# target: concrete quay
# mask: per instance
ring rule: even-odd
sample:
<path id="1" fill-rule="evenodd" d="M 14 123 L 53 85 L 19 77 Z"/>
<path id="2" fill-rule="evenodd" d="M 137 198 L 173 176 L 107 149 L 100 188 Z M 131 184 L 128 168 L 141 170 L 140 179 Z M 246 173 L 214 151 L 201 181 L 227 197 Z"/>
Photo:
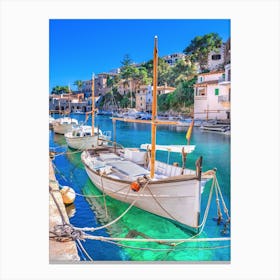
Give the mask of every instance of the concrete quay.
<path id="1" fill-rule="evenodd" d="M 75 242 L 73 241 L 62 242 L 56 241 L 52 239 L 49 239 L 49 263 L 67 263 L 76 262 L 80 260 Z M 63 202 L 62 197 L 59 191 L 59 186 L 56 180 L 53 166 L 51 160 L 49 160 L 49 185 L 54 191 L 52 192 L 58 204 L 66 223 L 69 223 L 69 219 L 66 212 L 65 206 Z M 57 225 L 62 225 L 62 218 L 53 198 L 50 193 L 49 198 L 49 230 L 51 231 Z"/>

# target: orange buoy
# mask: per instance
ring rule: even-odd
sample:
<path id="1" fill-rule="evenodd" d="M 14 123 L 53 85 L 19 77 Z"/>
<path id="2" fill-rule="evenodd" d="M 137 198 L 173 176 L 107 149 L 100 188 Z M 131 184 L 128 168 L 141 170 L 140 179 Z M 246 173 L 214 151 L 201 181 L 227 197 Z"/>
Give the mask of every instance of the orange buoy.
<path id="1" fill-rule="evenodd" d="M 130 186 L 130 187 L 133 191 L 138 192 L 140 189 L 140 185 L 136 182 L 132 182 Z"/>
<path id="2" fill-rule="evenodd" d="M 67 186 L 65 186 L 60 190 L 61 196 L 62 194 L 63 203 L 66 204 L 70 204 L 74 202 L 75 198 L 76 194 L 75 196 L 75 191 L 71 188 Z"/>

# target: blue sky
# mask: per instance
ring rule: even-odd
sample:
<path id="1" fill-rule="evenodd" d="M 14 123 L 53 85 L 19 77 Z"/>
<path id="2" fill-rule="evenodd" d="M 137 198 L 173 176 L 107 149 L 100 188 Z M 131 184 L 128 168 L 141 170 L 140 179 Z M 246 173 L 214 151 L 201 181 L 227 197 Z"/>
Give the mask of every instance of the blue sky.
<path id="1" fill-rule="evenodd" d="M 155 20 L 137 19 L 110 19 L 98 20 L 52 19 L 49 23 L 49 84 L 50 90 L 57 85 L 63 86 L 68 84 L 74 90 L 73 82 L 77 80 L 87 80 L 91 78 L 92 73 L 96 74 L 114 69 L 120 66 L 125 54 L 129 54 L 130 58 L 137 63 L 150 60 L 153 56 L 153 48 L 154 36 L 158 35 L 158 44 L 159 56 L 163 56 L 171 53 L 182 52 L 184 48 L 188 46 L 190 42 L 195 36 L 202 35 L 212 32 L 218 33 L 225 42 L 230 36 L 230 20 L 226 19 L 219 19 L 215 20 L 209 19 L 202 20 L 170 19 Z"/>

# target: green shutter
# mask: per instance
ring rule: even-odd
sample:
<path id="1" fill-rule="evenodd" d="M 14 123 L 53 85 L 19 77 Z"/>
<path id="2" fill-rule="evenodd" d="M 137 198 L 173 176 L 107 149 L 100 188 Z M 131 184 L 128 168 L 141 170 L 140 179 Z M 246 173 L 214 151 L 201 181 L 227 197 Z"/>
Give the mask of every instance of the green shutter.
<path id="1" fill-rule="evenodd" d="M 219 95 L 219 89 L 217 87 L 215 90 L 215 95 Z"/>

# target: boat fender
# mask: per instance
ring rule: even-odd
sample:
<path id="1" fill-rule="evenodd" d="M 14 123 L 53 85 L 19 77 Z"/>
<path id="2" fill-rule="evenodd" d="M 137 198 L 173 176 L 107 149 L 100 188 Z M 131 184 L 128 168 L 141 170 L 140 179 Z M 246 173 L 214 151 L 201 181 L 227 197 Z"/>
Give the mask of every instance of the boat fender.
<path id="1" fill-rule="evenodd" d="M 69 205 L 67 204 L 72 204 L 74 202 L 75 198 L 76 195 L 74 190 L 71 188 L 67 186 L 64 186 L 60 191 L 63 201 L 64 204 Z"/>
<path id="2" fill-rule="evenodd" d="M 140 189 L 140 184 L 137 182 L 132 182 L 130 185 L 131 190 L 135 191 L 133 192 L 138 192 Z"/>

